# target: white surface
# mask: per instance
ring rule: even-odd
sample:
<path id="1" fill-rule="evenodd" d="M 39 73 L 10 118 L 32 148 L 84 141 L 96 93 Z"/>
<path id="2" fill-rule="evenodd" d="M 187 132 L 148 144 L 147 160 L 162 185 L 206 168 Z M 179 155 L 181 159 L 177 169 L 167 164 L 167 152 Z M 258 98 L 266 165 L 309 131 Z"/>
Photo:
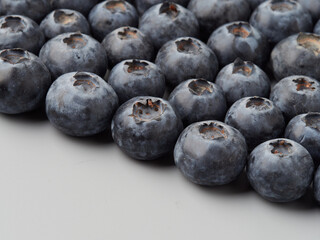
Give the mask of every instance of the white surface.
<path id="1" fill-rule="evenodd" d="M 301 200 L 290 204 L 273 204 L 262 199 L 249 188 L 244 178 L 228 186 L 213 188 L 200 187 L 188 182 L 173 165 L 169 164 L 139 162 L 126 157 L 114 144 L 104 140 L 103 136 L 96 139 L 78 139 L 65 136 L 56 130 L 45 120 L 29 114 L 28 116 L 10 116 L 0 115 L 0 144 L 1 148 L 0 169 L 0 240 L 79 240 L 132 239 L 147 240 L 182 239 L 232 239 L 259 240 L 282 239 L 299 240 L 303 239 L 320 240 L 320 209 L 312 201 L 311 192 Z"/>

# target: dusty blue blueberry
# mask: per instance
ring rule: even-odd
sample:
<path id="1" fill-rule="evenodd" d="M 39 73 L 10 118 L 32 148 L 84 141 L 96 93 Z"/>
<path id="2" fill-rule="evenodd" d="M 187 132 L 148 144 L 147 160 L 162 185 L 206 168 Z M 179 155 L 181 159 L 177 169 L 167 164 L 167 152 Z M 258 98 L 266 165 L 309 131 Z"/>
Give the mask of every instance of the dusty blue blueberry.
<path id="1" fill-rule="evenodd" d="M 268 140 L 280 137 L 283 133 L 285 128 L 285 122 L 284 118 L 280 109 L 273 104 L 273 102 L 265 98 L 259 97 L 247 97 L 239 100 L 234 103 L 228 111 L 225 118 L 225 123 L 237 129 L 242 133 L 246 140 L 249 150 L 251 150 L 258 145 Z"/>
<path id="2" fill-rule="evenodd" d="M 309 11 L 315 23 L 320 17 L 320 1 L 318 0 L 297 0 L 305 9 Z"/>
<path id="3" fill-rule="evenodd" d="M 311 155 L 313 159 L 316 166 L 318 166 L 320 162 L 320 112 L 310 112 L 308 113 L 299 115 L 293 118 L 289 123 L 286 128 L 285 137 L 295 141 L 299 143 L 306 148 Z"/>
<path id="4" fill-rule="evenodd" d="M 101 1 L 97 0 L 50 0 L 54 9 L 71 9 L 80 12 L 86 16 L 87 16 L 90 10 L 99 2 Z"/>
<path id="5" fill-rule="evenodd" d="M 40 28 L 33 20 L 27 17 L 20 15 L 9 15 L 0 17 L 0 49 L 19 48 L 29 51 L 37 55 L 45 41 L 45 37 Z"/>
<path id="6" fill-rule="evenodd" d="M 293 0 L 268 0 L 257 7 L 251 16 L 250 20 L 250 24 L 256 28 L 265 35 L 268 39 L 270 43 L 275 44 L 289 36 L 296 33 L 303 32 L 308 32 L 312 31 L 313 24 L 312 23 L 312 18 L 309 12 L 302 7 L 297 1 Z"/>
<path id="7" fill-rule="evenodd" d="M 319 166 L 315 174 L 314 181 L 314 195 L 316 200 L 320 205 L 320 168 Z"/>
<path id="8" fill-rule="evenodd" d="M 165 0 L 135 0 L 136 3 L 136 7 L 139 14 L 141 15 L 148 9 L 154 5 L 165 2 Z M 188 5 L 189 1 L 190 0 L 171 0 L 171 2 L 173 2 L 182 6 L 186 7 Z"/>
<path id="9" fill-rule="evenodd" d="M 41 30 L 42 30 L 46 37 L 46 38 L 50 39 L 60 34 L 70 32 L 76 32 L 78 31 L 85 34 L 90 34 L 90 29 L 89 24 L 84 16 L 79 12 L 73 10 L 67 9 L 58 9 L 53 11 L 45 17 L 42 21 L 40 25 Z"/>
<path id="10" fill-rule="evenodd" d="M 223 120 L 227 110 L 226 101 L 223 92 L 220 87 L 213 83 L 202 79 L 190 79 L 179 84 L 171 93 L 169 97 L 169 101 L 173 107 L 174 107 L 181 118 L 185 126 L 187 126 L 195 122 L 206 120 Z"/>
<path id="11" fill-rule="evenodd" d="M 283 79 L 275 85 L 271 91 L 270 98 L 276 106 L 280 108 L 284 115 L 287 121 L 300 114 L 311 112 L 320 112 L 320 85 L 318 81 L 309 77 L 296 75 L 289 77 Z"/>
<path id="12" fill-rule="evenodd" d="M 102 44 L 105 49 L 107 53 L 109 66 L 113 66 L 120 62 L 124 60 L 131 59 L 138 59 L 152 61 L 154 60 L 154 48 L 152 43 L 148 37 L 144 35 L 141 31 L 133 27 L 122 27 L 113 31 L 106 36 L 103 41 Z"/>
<path id="13" fill-rule="evenodd" d="M 126 154 L 135 159 L 144 160 L 150 160 L 157 159 L 173 151 L 173 149 L 177 139 L 182 130 L 182 123 L 179 117 L 178 117 L 168 101 L 159 98 L 147 96 L 140 97 L 136 97 L 129 100 L 119 107 L 113 118 L 111 128 L 112 132 L 112 136 L 115 142 Z"/>
<path id="14" fill-rule="evenodd" d="M 119 98 L 120 104 L 134 97 L 141 96 L 146 96 L 163 97 L 165 92 L 166 85 L 164 76 L 160 69 L 154 64 L 148 61 L 142 60 L 125 60 L 116 65 L 112 70 L 109 76 L 108 83 L 113 87 L 117 94 Z"/>
<path id="15" fill-rule="evenodd" d="M 246 22 L 240 22 L 236 22 L 228 23 L 220 27 L 213 32 L 208 41 L 208 46 L 214 51 L 217 56 L 220 66 L 224 66 L 234 61 L 238 57 L 243 59 L 247 61 L 251 61 L 258 65 L 258 66 L 263 67 L 269 59 L 269 55 L 270 51 L 269 44 L 265 36 L 256 29 Z"/>
<path id="16" fill-rule="evenodd" d="M 30 18 L 37 22 L 39 22 L 50 12 L 52 8 L 50 2 L 50 0 L 1 0 L 0 3 L 2 10 L 4 15 L 16 14 L 25 16 Z"/>
<path id="17" fill-rule="evenodd" d="M 280 138 L 278 139 L 270 140 L 261 144 L 254 149 L 249 156 L 246 170 L 249 181 L 254 190 L 267 200 L 275 202 L 289 202 L 298 199 L 305 194 L 306 191 L 313 179 L 314 165 L 312 158 L 306 149 L 299 144 L 289 139 Z"/>
<path id="18" fill-rule="evenodd" d="M 90 12 L 88 19 L 91 26 L 92 32 L 94 37 L 100 41 L 102 41 L 107 34 L 120 27 L 125 26 L 129 26 L 136 27 L 138 26 L 139 18 L 138 14 L 134 6 L 127 2 L 122 0 L 106 0 L 96 5 Z"/>
<path id="19" fill-rule="evenodd" d="M 219 121 L 204 121 L 190 124 L 181 134 L 175 146 L 174 153 L 174 160 L 177 167 L 188 180 L 197 184 L 210 186 L 226 184 L 236 179 L 243 170 L 246 163 L 247 151 L 247 147 L 244 138 L 238 130 Z"/>
<path id="20" fill-rule="evenodd" d="M 139 29 L 150 38 L 154 45 L 156 49 L 159 49 L 162 45 L 171 40 L 181 37 L 197 37 L 199 32 L 199 25 L 197 20 L 195 16 L 192 12 L 185 8 L 179 5 L 172 2 L 164 2 L 164 3 L 155 5 L 146 11 L 142 16 L 139 23 Z"/>
<path id="21" fill-rule="evenodd" d="M 112 117 L 118 106 L 118 98 L 115 92 L 110 85 L 97 75 L 86 72 L 73 72 L 62 75 L 53 83 L 48 92 L 46 99 L 46 111 L 48 118 L 52 125 L 64 133 L 73 136 L 90 136 L 101 132 L 110 127 Z"/>
<path id="22" fill-rule="evenodd" d="M 271 62 L 273 73 L 276 79 L 279 80 L 285 77 L 293 75 L 304 75 L 309 76 L 320 80 L 320 68 L 318 67 L 320 64 L 320 35 L 309 33 L 300 33 L 289 37 L 278 43 L 272 51 L 271 56 Z"/>
<path id="23" fill-rule="evenodd" d="M 218 62 L 216 56 L 210 48 L 202 42 L 194 38 L 188 37 L 183 37 L 167 42 L 159 51 L 156 58 L 155 62 L 165 74 L 167 83 L 169 86 L 174 87 L 186 80 L 194 78 L 203 78 L 209 81 L 213 81 L 218 71 Z"/>
<path id="24" fill-rule="evenodd" d="M 239 58 L 237 58 L 234 62 L 224 67 L 219 73 L 216 79 L 215 83 L 221 87 L 226 97 L 229 106 L 233 104 L 236 101 L 244 97 L 255 96 L 265 97 L 269 97 L 270 89 L 270 81 L 267 75 L 256 65 L 249 61 L 244 61 Z"/>
<path id="25" fill-rule="evenodd" d="M 319 20 L 316 24 L 314 28 L 314 31 L 313 32 L 318 35 L 320 34 L 320 18 Z"/>
<path id="26" fill-rule="evenodd" d="M 3 113 L 14 114 L 26 112 L 33 110 L 44 104 L 44 100 L 51 83 L 51 77 L 49 72 L 45 65 L 40 60 L 38 57 L 31 53 L 21 49 L 9 49 L 0 51 L 0 112 Z"/>
<path id="27" fill-rule="evenodd" d="M 251 12 L 250 6 L 246 0 L 191 0 L 187 8 L 194 13 L 198 20 L 200 25 L 200 31 L 203 39 L 207 39 L 214 30 L 224 24 L 235 21 L 246 21 L 249 19 Z"/>
<path id="28" fill-rule="evenodd" d="M 61 75 L 65 73 L 76 71 L 86 71 L 94 73 L 102 77 L 105 75 L 107 67 L 107 56 L 105 51 L 102 45 L 98 41 L 87 35 L 77 32 L 73 33 L 67 33 L 61 34 L 53 38 L 46 43 L 42 48 L 39 55 L 41 59 L 49 69 L 52 75 L 53 79 L 57 78 Z"/>

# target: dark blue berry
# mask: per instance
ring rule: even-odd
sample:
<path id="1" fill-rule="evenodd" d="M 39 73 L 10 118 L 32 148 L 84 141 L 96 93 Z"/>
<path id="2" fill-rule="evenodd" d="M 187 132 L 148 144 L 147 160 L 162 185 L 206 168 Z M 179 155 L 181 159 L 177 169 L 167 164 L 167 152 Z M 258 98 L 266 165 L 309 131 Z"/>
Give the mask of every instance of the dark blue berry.
<path id="1" fill-rule="evenodd" d="M 90 136 L 101 132 L 110 127 L 112 117 L 118 105 L 118 98 L 111 86 L 98 76 L 92 73 L 84 72 L 73 72 L 62 75 L 53 83 L 48 92 L 46 99 L 46 112 L 49 120 L 54 127 L 66 134 L 74 136 Z"/>
<path id="2" fill-rule="evenodd" d="M 270 201 L 277 202 L 288 202 L 298 199 L 303 196 L 311 183 L 313 178 L 314 166 L 312 158 L 306 149 L 299 144 L 291 140 L 282 138 L 278 139 L 270 140 L 261 144 L 254 149 L 248 158 L 247 171 L 247 176 L 252 187 L 264 198 Z"/>
<path id="3" fill-rule="evenodd" d="M 174 87 L 186 80 L 194 78 L 203 78 L 209 81 L 213 81 L 218 71 L 218 63 L 217 59 L 215 55 L 209 47 L 199 40 L 193 38 L 187 37 L 183 37 L 167 42 L 159 51 L 156 58 L 155 62 L 160 68 L 166 76 L 166 80 L 169 86 Z"/>
<path id="4" fill-rule="evenodd" d="M 74 33 L 67 33 L 61 34 L 53 38 L 46 43 L 42 48 L 39 55 L 41 59 L 49 69 L 52 75 L 53 79 L 57 78 L 61 75 L 65 73 L 76 71 L 84 71 L 91 72 L 97 74 L 102 77 L 105 75 L 107 67 L 107 56 L 103 47 L 98 41 L 87 35 L 76 32 Z"/>
<path id="5" fill-rule="evenodd" d="M 44 100 L 51 83 L 51 77 L 49 72 L 45 65 L 40 60 L 38 57 L 31 53 L 21 49 L 9 49 L 0 51 L 0 112 L 3 113 L 14 114 L 26 112 L 33 110 L 44 104 Z"/>
<path id="6" fill-rule="evenodd" d="M 237 129 L 242 133 L 246 140 L 249 149 L 251 150 L 258 145 L 268 140 L 280 137 L 284 131 L 285 127 L 285 123 L 284 118 L 280 109 L 273 104 L 273 102 L 265 98 L 257 97 L 247 97 L 239 100 L 234 103 L 228 111 L 225 119 L 225 123 Z"/>
<path id="7" fill-rule="evenodd" d="M 174 160 L 177 167 L 187 179 L 197 184 L 210 186 L 226 184 L 236 179 L 242 171 L 246 163 L 247 151 L 245 140 L 239 131 L 232 127 L 218 121 L 204 121 L 192 124 L 185 129 L 181 134 L 176 144 L 174 151 Z"/>
<path id="8" fill-rule="evenodd" d="M 78 31 L 85 34 L 90 34 L 90 29 L 89 24 L 84 16 L 79 12 L 73 10 L 65 9 L 57 9 L 59 10 L 55 10 L 46 16 L 42 21 L 40 25 L 41 30 L 42 30 L 46 37 L 46 38 L 50 39 L 60 34 L 70 32 L 76 32 Z"/>
<path id="9" fill-rule="evenodd" d="M 113 87 L 117 94 L 119 98 L 120 104 L 134 97 L 141 96 L 146 96 L 163 97 L 165 92 L 166 85 L 165 84 L 165 78 L 163 74 L 158 67 L 154 64 L 150 62 L 142 60 L 125 60 L 116 65 L 112 70 L 109 76 L 108 83 Z"/>
<path id="10" fill-rule="evenodd" d="M 205 120 L 223 120 L 227 110 L 226 100 L 222 91 L 217 85 L 211 82 L 207 81 L 203 79 L 192 79 L 185 81 L 178 85 L 169 96 L 169 101 L 173 107 L 174 107 L 181 118 L 185 126 L 187 126 L 192 123 Z"/>
<path id="11" fill-rule="evenodd" d="M 182 123 L 179 117 L 178 117 L 168 101 L 158 98 L 146 96 L 147 97 L 136 97 L 131 99 L 120 106 L 120 107 L 114 115 L 111 127 L 112 131 L 112 136 L 116 144 L 127 154 L 133 158 L 141 160 L 150 160 L 157 159 L 171 152 L 182 129 Z"/>
<path id="12" fill-rule="evenodd" d="M 99 2 L 101 1 L 97 0 L 50 0 L 54 9 L 71 9 L 80 12 L 86 16 L 87 16 L 90 10 Z"/>

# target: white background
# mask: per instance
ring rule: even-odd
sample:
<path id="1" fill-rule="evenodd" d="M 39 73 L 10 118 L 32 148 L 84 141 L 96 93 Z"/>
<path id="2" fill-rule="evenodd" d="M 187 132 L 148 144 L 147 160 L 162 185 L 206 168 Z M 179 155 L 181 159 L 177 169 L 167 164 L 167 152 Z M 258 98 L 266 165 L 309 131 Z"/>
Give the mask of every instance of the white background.
<path id="1" fill-rule="evenodd" d="M 234 183 L 227 186 L 211 188 L 199 187 L 187 181 L 170 161 L 142 162 L 128 158 L 104 135 L 94 138 L 77 139 L 62 134 L 53 128 L 45 118 L 35 114 L 29 114 L 22 116 L 14 116 L 0 115 L 0 240 L 92 240 L 137 239 L 142 240 L 187 239 L 243 239 L 248 240 L 297 239 L 320 240 L 320 207 L 313 202 L 311 191 L 301 200 L 288 204 L 276 204 L 268 202 L 259 197 L 249 186 L 244 175 Z"/>

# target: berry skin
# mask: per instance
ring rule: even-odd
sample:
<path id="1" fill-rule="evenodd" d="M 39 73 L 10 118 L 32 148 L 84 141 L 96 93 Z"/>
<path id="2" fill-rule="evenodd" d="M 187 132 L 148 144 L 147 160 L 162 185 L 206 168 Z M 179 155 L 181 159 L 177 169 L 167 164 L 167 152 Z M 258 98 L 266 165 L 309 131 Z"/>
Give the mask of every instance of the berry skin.
<path id="1" fill-rule="evenodd" d="M 101 132 L 110 127 L 111 120 L 114 113 L 118 106 L 118 98 L 112 87 L 101 78 L 93 73 L 83 72 L 73 72 L 62 75 L 53 83 L 48 92 L 46 99 L 46 111 L 48 118 L 52 125 L 64 133 L 73 136 L 90 136 Z"/>
<path id="2" fill-rule="evenodd" d="M 303 196 L 312 181 L 314 169 L 313 161 L 307 150 L 299 144 L 289 139 L 280 138 L 278 139 L 270 140 L 259 145 L 252 151 L 248 159 L 247 168 L 247 176 L 252 187 L 264 198 L 273 202 L 289 202 L 298 199 Z"/>
<path id="3" fill-rule="evenodd" d="M 309 11 L 314 21 L 314 22 L 318 20 L 320 16 L 320 1 L 316 0 L 297 0 L 305 9 Z"/>
<path id="4" fill-rule="evenodd" d="M 60 76 L 65 73 L 76 71 L 84 71 L 91 72 L 103 77 L 106 72 L 107 66 L 107 56 L 104 49 L 100 43 L 91 37 L 87 35 L 77 32 L 73 33 L 67 33 L 61 34 L 53 38 L 46 43 L 42 48 L 39 55 L 42 61 L 43 61 L 50 71 L 54 80 Z"/>
<path id="5" fill-rule="evenodd" d="M 51 8 L 50 0 L 1 0 L 0 3 L 0 7 L 2 10 L 4 15 L 12 15 L 10 14 L 22 15 L 30 18 L 37 22 L 39 22 L 50 12 L 52 7 Z"/>
<path id="6" fill-rule="evenodd" d="M 145 96 L 143 97 L 135 97 L 126 102 L 118 109 L 113 118 L 111 127 L 112 131 L 112 136 L 115 142 L 126 154 L 135 159 L 144 160 L 150 160 L 157 159 L 171 152 L 182 129 L 182 123 L 179 117 L 178 117 L 168 101 L 155 97 Z"/>
<path id="7" fill-rule="evenodd" d="M 165 74 L 167 83 L 170 87 L 174 87 L 186 80 L 194 78 L 203 78 L 209 81 L 213 81 L 218 71 L 218 63 L 217 59 L 215 55 L 209 47 L 199 40 L 194 38 L 188 37 L 183 37 L 167 42 L 159 51 L 156 58 L 155 62 Z"/>
<path id="8" fill-rule="evenodd" d="M 107 53 L 109 66 L 113 66 L 120 62 L 124 60 L 131 59 L 138 59 L 152 61 L 154 58 L 154 48 L 149 38 L 144 35 L 141 31 L 135 28 L 131 27 L 122 27 L 113 31 L 106 36 L 103 41 L 102 44 L 105 49 Z"/>
<path id="9" fill-rule="evenodd" d="M 125 1 L 121 0 L 107 0 L 98 4 L 91 10 L 88 18 L 90 23 L 93 35 L 97 40 L 102 41 L 107 34 L 120 27 L 124 26 L 128 26 L 137 27 L 139 20 L 138 14 L 135 8 L 129 3 Z"/>
<path id="10" fill-rule="evenodd" d="M 20 15 L 9 15 L 0 17 L 0 49 L 21 48 L 30 52 L 37 54 L 45 41 L 45 37 L 40 28 L 33 20 L 27 17 Z"/>
<path id="11" fill-rule="evenodd" d="M 309 77 L 303 76 L 299 76 L 288 77 L 283 79 L 274 86 L 271 92 L 270 96 L 270 100 L 273 101 L 276 106 L 280 108 L 283 113 L 286 120 L 288 121 L 297 115 L 309 112 L 320 112 L 320 85 L 318 81 Z"/>
<path id="12" fill-rule="evenodd" d="M 312 31 L 313 24 L 312 23 L 312 18 L 309 12 L 302 7 L 299 3 L 294 0 L 268 0 L 258 6 L 252 14 L 250 20 L 250 24 L 260 31 L 267 37 L 271 44 L 275 44 L 288 37 L 293 34 L 301 32 L 308 32 Z"/>
<path id="13" fill-rule="evenodd" d="M 246 22 L 232 22 L 224 25 L 215 30 L 211 35 L 208 41 L 208 46 L 214 51 L 217 56 L 220 66 L 224 66 L 234 61 L 238 57 L 246 60 L 247 61 L 251 61 L 258 65 L 263 67 L 269 59 L 269 44 L 265 36 L 256 29 Z"/>
<path id="14" fill-rule="evenodd" d="M 185 8 L 179 5 L 172 2 L 164 2 L 164 3 L 155 5 L 146 11 L 142 16 L 139 23 L 139 29 L 146 35 L 150 38 L 154 45 L 156 49 L 162 48 L 162 45 L 169 41 L 177 38 L 186 36 L 191 37 L 197 37 L 199 32 L 199 25 L 197 20 L 195 16 L 192 12 Z"/>
<path id="15" fill-rule="evenodd" d="M 225 119 L 225 123 L 237 129 L 242 133 L 246 140 L 249 150 L 251 150 L 258 145 L 268 140 L 276 138 L 281 136 L 285 128 L 285 123 L 284 118 L 280 109 L 274 105 L 271 101 L 265 98 L 257 97 L 247 97 L 239 100 L 234 103 L 228 111 Z"/>
<path id="16" fill-rule="evenodd" d="M 313 31 L 315 34 L 320 35 L 320 18 L 319 20 L 316 24 Z"/>
<path id="17" fill-rule="evenodd" d="M 319 166 L 315 174 L 314 181 L 314 192 L 315 198 L 319 205 L 320 203 L 320 168 Z"/>
<path id="18" fill-rule="evenodd" d="M 165 2 L 165 0 L 135 0 L 136 4 L 136 7 L 139 14 L 141 15 L 147 10 L 151 7 L 157 4 Z M 184 7 L 187 7 L 189 0 L 174 0 L 170 1 L 180 5 Z"/>
<path id="19" fill-rule="evenodd" d="M 308 113 L 299 115 L 293 118 L 289 123 L 286 128 L 285 137 L 297 142 L 306 148 L 312 157 L 316 166 L 318 166 L 320 162 L 320 112 L 310 112 Z"/>
<path id="20" fill-rule="evenodd" d="M 265 0 L 247 0 L 247 1 L 250 5 L 251 9 L 253 10 L 258 7 L 261 3 L 267 1 Z"/>
<path id="21" fill-rule="evenodd" d="M 194 13 L 198 20 L 200 25 L 200 31 L 203 39 L 207 39 L 213 31 L 222 25 L 229 22 L 238 21 L 246 21 L 249 19 L 251 12 L 250 6 L 246 0 L 227 0 L 229 1 L 221 0 L 191 0 L 187 8 Z"/>
<path id="22" fill-rule="evenodd" d="M 41 30 L 42 30 L 46 37 L 46 38 L 50 39 L 60 34 L 70 32 L 76 32 L 78 31 L 85 34 L 89 35 L 90 33 L 90 29 L 89 24 L 84 16 L 79 12 L 73 10 L 65 9 L 59 9 L 53 11 L 45 17 L 42 21 L 40 25 Z"/>
<path id="23" fill-rule="evenodd" d="M 223 123 L 218 121 L 204 121 L 189 125 L 181 134 L 176 144 L 174 151 L 174 160 L 176 165 L 185 177 L 192 182 L 197 184 L 210 186 L 226 184 L 236 179 L 242 171 L 246 163 L 247 151 L 246 143 L 244 138 L 238 130 Z"/>
<path id="24" fill-rule="evenodd" d="M 45 97 L 51 84 L 51 77 L 49 72 L 45 65 L 40 60 L 37 56 L 27 51 L 20 49 L 9 49 L 0 51 L 0 113 L 15 114 L 22 113 L 34 110 L 41 106 L 44 102 Z"/>
<path id="25" fill-rule="evenodd" d="M 100 0 L 78 0 L 74 1 L 66 0 L 51 0 L 52 4 L 54 9 L 70 9 L 75 10 L 82 13 L 83 15 L 87 16 L 89 12 L 99 1 Z"/>
<path id="26" fill-rule="evenodd" d="M 190 79 L 179 84 L 171 93 L 169 97 L 169 101 L 173 107 L 174 107 L 181 118 L 185 127 L 192 123 L 205 120 L 223 120 L 226 113 L 227 109 L 226 101 L 223 93 L 219 86 L 211 82 L 207 81 L 203 79 Z"/>
<path id="27" fill-rule="evenodd" d="M 229 106 L 238 100 L 244 97 L 255 96 L 268 97 L 270 92 L 270 81 L 267 75 L 256 65 L 249 61 L 244 61 L 239 58 L 237 58 L 234 62 L 224 67 L 219 73 L 216 79 L 215 83 L 221 87 L 226 97 L 227 102 Z"/>
<path id="28" fill-rule="evenodd" d="M 320 64 L 320 35 L 309 33 L 300 33 L 289 37 L 278 43 L 272 51 L 271 56 L 271 63 L 274 76 L 277 80 L 293 75 L 304 75 L 315 78 L 319 80 L 320 78 L 320 68 L 318 67 Z"/>
<path id="29" fill-rule="evenodd" d="M 108 82 L 113 88 L 116 92 L 119 98 L 120 103 L 123 103 L 128 100 L 134 97 L 141 96 L 146 96 L 163 97 L 165 92 L 166 85 L 165 84 L 165 78 L 163 74 L 159 68 L 154 64 L 150 62 L 142 60 L 125 60 L 116 65 L 112 70 L 109 76 Z"/>

